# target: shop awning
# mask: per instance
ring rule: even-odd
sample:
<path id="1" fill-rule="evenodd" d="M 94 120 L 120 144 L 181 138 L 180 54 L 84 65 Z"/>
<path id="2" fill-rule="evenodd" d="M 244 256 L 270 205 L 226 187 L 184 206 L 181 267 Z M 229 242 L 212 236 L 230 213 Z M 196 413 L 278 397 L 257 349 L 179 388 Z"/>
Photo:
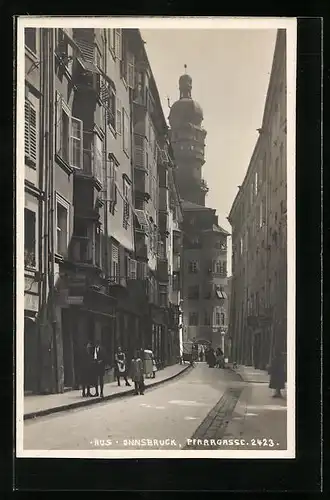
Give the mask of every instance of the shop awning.
<path id="1" fill-rule="evenodd" d="M 135 209 L 135 213 L 139 224 L 143 230 L 147 232 L 149 228 L 149 223 L 147 217 L 147 216 L 144 210 Z"/>
<path id="2" fill-rule="evenodd" d="M 216 294 L 217 298 L 224 300 L 227 299 L 227 295 L 224 291 L 218 290 L 216 290 Z"/>
<path id="3" fill-rule="evenodd" d="M 94 63 L 88 61 L 83 59 L 80 57 L 77 58 L 77 59 L 80 64 L 85 71 L 96 74 L 100 74 L 100 72 Z"/>

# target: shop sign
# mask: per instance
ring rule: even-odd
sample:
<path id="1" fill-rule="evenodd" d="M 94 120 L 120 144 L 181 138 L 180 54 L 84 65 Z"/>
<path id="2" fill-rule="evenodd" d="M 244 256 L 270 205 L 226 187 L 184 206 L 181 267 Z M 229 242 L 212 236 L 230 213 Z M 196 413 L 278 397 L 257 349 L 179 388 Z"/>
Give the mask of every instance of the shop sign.
<path id="1" fill-rule="evenodd" d="M 38 295 L 34 295 L 29 293 L 25 293 L 24 300 L 24 307 L 27 311 L 28 310 L 36 312 L 38 311 L 39 299 Z"/>
<path id="2" fill-rule="evenodd" d="M 68 296 L 67 299 L 67 304 L 72 305 L 82 305 L 84 301 L 84 297 L 82 296 Z"/>

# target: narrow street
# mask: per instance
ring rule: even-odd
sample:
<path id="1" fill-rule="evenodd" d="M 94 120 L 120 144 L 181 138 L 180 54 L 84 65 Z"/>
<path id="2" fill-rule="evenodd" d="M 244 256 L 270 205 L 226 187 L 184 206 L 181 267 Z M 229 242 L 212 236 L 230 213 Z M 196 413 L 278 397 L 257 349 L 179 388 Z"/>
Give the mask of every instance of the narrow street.
<path id="1" fill-rule="evenodd" d="M 228 448 L 228 443 L 221 444 L 220 439 L 226 440 L 226 430 L 231 421 L 236 407 L 240 408 L 247 401 L 237 404 L 239 398 L 246 393 L 246 383 L 241 381 L 237 375 L 229 370 L 210 369 L 205 363 L 198 363 L 193 370 L 175 380 L 146 391 L 145 395 L 135 396 L 130 395 L 121 399 L 98 404 L 93 407 L 83 408 L 26 421 L 24 425 L 24 450 L 93 450 L 102 448 L 111 449 L 201 449 Z M 276 420 L 281 414 L 279 424 L 282 430 L 279 435 L 285 437 L 285 411 L 275 411 L 272 418 Z M 230 432 L 230 438 L 242 438 L 249 429 L 249 420 L 245 417 L 244 422 L 248 428 L 234 436 L 235 429 Z M 263 411 L 262 405 L 258 410 L 254 409 L 254 416 Z M 206 447 L 198 440 L 209 440 Z M 256 384 L 251 391 L 260 390 Z"/>

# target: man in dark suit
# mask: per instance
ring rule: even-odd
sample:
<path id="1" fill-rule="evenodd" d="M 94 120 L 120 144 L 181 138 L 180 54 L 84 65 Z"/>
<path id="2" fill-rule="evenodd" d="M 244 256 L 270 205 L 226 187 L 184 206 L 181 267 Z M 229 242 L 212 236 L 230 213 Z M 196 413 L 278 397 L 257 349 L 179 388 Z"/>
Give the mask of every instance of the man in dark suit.
<path id="1" fill-rule="evenodd" d="M 95 370 L 95 396 L 99 396 L 99 394 L 102 399 L 104 397 L 103 392 L 104 384 L 104 380 L 106 360 L 106 354 L 104 349 L 97 340 L 94 349 L 94 355 L 93 355 Z M 99 386 L 100 388 L 100 394 L 99 391 Z"/>

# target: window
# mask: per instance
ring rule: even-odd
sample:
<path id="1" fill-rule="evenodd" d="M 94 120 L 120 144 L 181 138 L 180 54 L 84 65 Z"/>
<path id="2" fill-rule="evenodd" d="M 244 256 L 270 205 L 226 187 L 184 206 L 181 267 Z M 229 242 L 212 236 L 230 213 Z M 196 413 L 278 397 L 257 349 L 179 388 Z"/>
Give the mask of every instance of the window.
<path id="1" fill-rule="evenodd" d="M 222 264 L 220 261 L 216 261 L 215 264 L 215 272 L 218 274 L 222 274 L 222 269 L 223 271 Z"/>
<path id="2" fill-rule="evenodd" d="M 190 261 L 189 264 L 189 273 L 197 273 L 198 271 L 198 262 L 196 261 Z"/>
<path id="3" fill-rule="evenodd" d="M 225 324 L 225 315 L 223 312 L 220 314 L 221 318 L 221 325 L 224 326 Z"/>
<path id="4" fill-rule="evenodd" d="M 123 149 L 125 153 L 129 156 L 130 156 L 130 135 L 129 130 L 130 132 L 129 125 L 129 118 L 128 114 L 124 108 L 123 109 Z"/>
<path id="5" fill-rule="evenodd" d="M 37 156 L 37 117 L 36 110 L 33 104 L 27 99 L 25 99 L 25 144 L 24 142 L 25 150 L 25 158 L 34 165 L 36 164 Z"/>
<path id="6" fill-rule="evenodd" d="M 123 226 L 126 230 L 129 224 L 130 214 L 130 206 L 129 202 L 130 198 L 130 185 L 127 179 L 125 177 L 123 180 Z"/>
<path id="7" fill-rule="evenodd" d="M 264 183 L 266 180 L 266 170 L 267 160 L 267 156 L 265 152 L 263 159 L 262 166 L 262 179 Z"/>
<path id="8" fill-rule="evenodd" d="M 101 228 L 99 224 L 96 224 L 95 227 L 95 265 L 101 268 Z"/>
<path id="9" fill-rule="evenodd" d="M 110 201 L 109 206 L 109 210 L 113 215 L 114 213 L 116 208 L 117 202 L 117 185 L 118 165 L 119 165 L 116 159 L 112 154 L 109 159 L 109 197 Z"/>
<path id="10" fill-rule="evenodd" d="M 279 158 L 277 157 L 275 161 L 275 190 L 277 190 L 279 177 Z"/>
<path id="11" fill-rule="evenodd" d="M 134 54 L 133 54 L 130 52 L 128 52 L 127 55 L 127 83 L 129 87 L 133 89 L 135 86 L 135 65 Z"/>
<path id="12" fill-rule="evenodd" d="M 96 134 L 94 134 L 94 144 L 93 165 L 93 174 L 98 181 L 102 184 L 103 182 L 103 167 L 102 169 L 103 163 L 103 142 L 100 137 Z"/>
<path id="13" fill-rule="evenodd" d="M 243 238 L 240 238 L 240 253 L 242 256 L 244 248 L 243 247 Z"/>
<path id="14" fill-rule="evenodd" d="M 115 34 L 115 30 L 113 29 L 108 29 L 108 46 L 109 48 L 114 58 L 116 54 L 115 47 L 116 43 Z"/>
<path id="15" fill-rule="evenodd" d="M 69 205 L 66 201 L 62 199 L 57 195 L 56 198 L 56 214 L 57 234 L 56 253 L 61 256 L 65 256 L 67 252 L 68 247 L 69 233 Z"/>
<path id="16" fill-rule="evenodd" d="M 74 168 L 82 168 L 83 164 L 83 143 L 82 139 L 83 135 L 83 125 L 82 121 L 76 118 L 72 117 L 69 109 L 60 94 L 57 94 L 56 117 L 56 154 L 63 160 Z"/>
<path id="17" fill-rule="evenodd" d="M 188 287 L 188 299 L 198 299 L 199 297 L 199 285 L 192 285 Z"/>
<path id="18" fill-rule="evenodd" d="M 71 165 L 76 168 L 82 168 L 83 163 L 82 156 L 83 152 L 82 141 L 82 121 L 75 118 L 71 117 L 71 149 L 72 147 L 71 158 L 72 158 Z"/>
<path id="19" fill-rule="evenodd" d="M 198 316 L 198 312 L 190 312 L 189 315 L 189 325 L 192 326 L 198 326 L 198 320 L 199 320 Z"/>
<path id="20" fill-rule="evenodd" d="M 251 207 L 253 205 L 254 197 L 254 185 L 252 181 L 250 188 L 250 203 Z"/>
<path id="21" fill-rule="evenodd" d="M 111 282 L 114 283 L 119 283 L 119 250 L 117 246 L 113 244 L 112 243 L 111 262 Z"/>
<path id="22" fill-rule="evenodd" d="M 167 285 L 164 285 L 160 284 L 159 287 L 159 305 L 163 307 L 167 307 L 168 303 L 168 290 Z"/>
<path id="23" fill-rule="evenodd" d="M 112 131 L 116 131 L 116 92 L 114 88 L 108 83 L 107 86 L 107 94 L 106 111 L 108 127 L 109 126 L 114 130 Z"/>
<path id="24" fill-rule="evenodd" d="M 117 59 L 121 60 L 122 58 L 122 29 L 116 29 L 114 30 L 115 44 L 115 55 Z"/>
<path id="25" fill-rule="evenodd" d="M 37 29 L 35 28 L 25 28 L 25 46 L 27 46 L 35 55 L 37 51 Z"/>
<path id="26" fill-rule="evenodd" d="M 25 208 L 24 213 L 24 263 L 25 267 L 36 267 L 36 216 L 35 212 Z"/>
<path id="27" fill-rule="evenodd" d="M 215 324 L 216 326 L 220 326 L 221 322 L 221 315 L 219 311 L 216 311 L 215 316 Z"/>
<path id="28" fill-rule="evenodd" d="M 206 326 L 210 326 L 211 324 L 211 320 L 210 313 L 208 311 L 204 311 L 204 325 Z"/>
<path id="29" fill-rule="evenodd" d="M 121 135 L 122 133 L 122 106 L 121 102 L 119 98 L 117 98 L 116 115 L 116 130 L 117 134 Z"/>

